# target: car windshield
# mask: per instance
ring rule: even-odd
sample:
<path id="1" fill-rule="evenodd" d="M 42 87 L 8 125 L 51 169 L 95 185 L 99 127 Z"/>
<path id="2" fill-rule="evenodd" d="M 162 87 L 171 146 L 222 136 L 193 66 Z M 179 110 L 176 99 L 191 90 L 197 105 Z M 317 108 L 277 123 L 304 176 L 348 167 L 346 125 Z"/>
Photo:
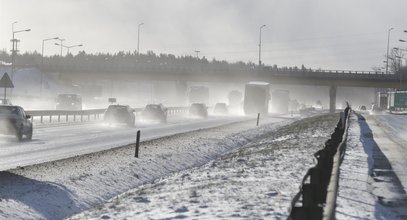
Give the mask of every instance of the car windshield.
<path id="1" fill-rule="evenodd" d="M 0 106 L 0 114 L 18 114 L 18 108 L 14 106 Z"/>

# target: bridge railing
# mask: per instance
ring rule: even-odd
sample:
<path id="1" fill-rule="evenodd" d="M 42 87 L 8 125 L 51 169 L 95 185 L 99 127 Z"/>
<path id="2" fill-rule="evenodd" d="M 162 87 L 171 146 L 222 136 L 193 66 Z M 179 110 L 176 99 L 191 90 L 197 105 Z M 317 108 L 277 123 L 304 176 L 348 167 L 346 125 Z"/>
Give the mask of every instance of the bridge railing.
<path id="1" fill-rule="evenodd" d="M 88 110 L 30 110 L 26 111 L 26 114 L 31 116 L 31 121 L 42 124 L 45 123 L 57 123 L 80 122 L 87 122 L 101 120 L 103 119 L 103 116 L 106 109 L 92 109 Z M 168 107 L 167 112 L 168 116 L 183 114 L 187 114 L 189 107 Z M 140 114 L 143 108 L 132 108 L 135 112 L 136 116 Z"/>

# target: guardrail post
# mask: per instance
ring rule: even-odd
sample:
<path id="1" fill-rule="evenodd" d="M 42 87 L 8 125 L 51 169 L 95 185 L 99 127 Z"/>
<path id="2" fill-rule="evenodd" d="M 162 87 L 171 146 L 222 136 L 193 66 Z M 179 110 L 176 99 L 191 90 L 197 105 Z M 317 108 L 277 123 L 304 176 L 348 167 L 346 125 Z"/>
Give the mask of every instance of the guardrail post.
<path id="1" fill-rule="evenodd" d="M 50 115 L 49 117 L 49 121 L 51 124 L 52 120 L 52 115 Z"/>
<path id="2" fill-rule="evenodd" d="M 75 123 L 76 121 L 76 114 L 75 113 L 73 114 L 74 118 L 73 119 Z"/>
<path id="3" fill-rule="evenodd" d="M 139 158 L 139 149 L 140 139 L 140 135 L 141 131 L 139 129 L 137 132 L 136 142 L 135 155 L 136 158 Z"/>
<path id="4" fill-rule="evenodd" d="M 258 113 L 257 118 L 256 126 L 259 126 L 260 113 Z"/>
<path id="5" fill-rule="evenodd" d="M 42 125 L 43 121 L 43 115 L 41 115 L 40 118 L 40 122 Z"/>
<path id="6" fill-rule="evenodd" d="M 58 114 L 58 122 L 60 122 L 60 116 L 62 115 Z"/>
<path id="7" fill-rule="evenodd" d="M 68 122 L 68 117 L 69 117 L 67 113 L 66 118 L 66 122 Z"/>
<path id="8" fill-rule="evenodd" d="M 82 123 L 83 121 L 83 114 L 82 112 L 80 116 L 82 116 L 80 118 L 82 119 L 80 119 Z"/>

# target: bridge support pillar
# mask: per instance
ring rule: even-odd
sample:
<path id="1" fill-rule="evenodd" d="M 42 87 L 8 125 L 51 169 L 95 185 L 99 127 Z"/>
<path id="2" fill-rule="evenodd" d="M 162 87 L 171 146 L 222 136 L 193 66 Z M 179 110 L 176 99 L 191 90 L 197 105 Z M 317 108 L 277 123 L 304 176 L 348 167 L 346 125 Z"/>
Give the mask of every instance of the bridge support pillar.
<path id="1" fill-rule="evenodd" d="M 337 87 L 335 86 L 330 86 L 329 94 L 330 98 L 330 103 L 329 107 L 330 113 L 334 113 L 336 109 L 336 95 Z"/>
<path id="2" fill-rule="evenodd" d="M 188 87 L 187 82 L 182 81 L 178 81 L 177 83 L 176 81 L 176 100 L 178 104 L 183 106 L 187 104 L 187 91 Z"/>

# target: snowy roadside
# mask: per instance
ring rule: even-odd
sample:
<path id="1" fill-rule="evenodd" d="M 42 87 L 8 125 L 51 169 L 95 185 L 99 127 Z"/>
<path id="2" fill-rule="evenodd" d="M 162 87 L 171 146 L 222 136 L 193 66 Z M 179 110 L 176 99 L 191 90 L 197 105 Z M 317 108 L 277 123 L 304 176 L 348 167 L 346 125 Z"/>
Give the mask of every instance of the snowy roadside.
<path id="1" fill-rule="evenodd" d="M 345 157 L 340 169 L 340 175 L 339 188 L 336 212 L 337 210 L 336 219 L 407 219 L 407 197 L 398 177 L 392 168 L 391 163 L 382 150 L 390 147 L 391 144 L 379 127 L 375 127 L 373 120 L 368 120 L 362 116 L 358 116 L 353 114 L 350 119 L 351 122 L 349 132 Z M 393 154 L 399 154 L 402 152 L 393 152 Z M 383 139 L 387 139 L 383 145 Z"/>
<path id="2" fill-rule="evenodd" d="M 281 126 L 291 123 L 297 119 L 279 117 L 281 118 L 266 118 L 262 120 L 262 126 L 255 127 L 255 120 L 234 123 L 219 127 L 194 131 L 148 141 L 142 143 L 140 160 L 134 158 L 134 146 L 131 145 L 115 149 L 72 158 L 8 171 L 0 172 L 0 219 L 61 219 L 105 202 L 109 199 L 135 187 L 169 175 L 175 172 L 201 165 L 227 152 L 240 147 L 269 133 Z"/>
<path id="3" fill-rule="evenodd" d="M 308 168 L 314 164 L 313 153 L 322 148 L 324 143 L 329 137 L 335 127 L 338 120 L 338 114 L 313 117 L 295 122 L 274 131 L 269 131 L 261 138 L 202 166 L 180 172 L 163 179 L 157 180 L 153 183 L 140 186 L 113 199 L 101 206 L 74 216 L 70 219 L 180 219 L 184 218 L 199 219 L 226 219 L 231 218 L 268 219 L 273 218 L 282 219 L 287 217 L 292 197 L 296 194 L 302 178 Z"/>

